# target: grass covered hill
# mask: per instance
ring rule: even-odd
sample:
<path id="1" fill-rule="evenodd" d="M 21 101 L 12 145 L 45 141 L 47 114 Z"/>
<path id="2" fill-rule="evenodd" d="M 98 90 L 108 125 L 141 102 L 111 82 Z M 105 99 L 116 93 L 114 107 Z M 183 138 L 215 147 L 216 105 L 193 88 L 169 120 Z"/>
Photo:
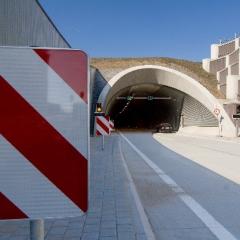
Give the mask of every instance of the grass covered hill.
<path id="1" fill-rule="evenodd" d="M 215 97 L 220 98 L 224 98 L 224 97 L 217 88 L 217 80 L 215 75 L 208 73 L 204 70 L 203 70 L 201 62 L 195 62 L 186 60 L 170 58 L 92 58 L 90 62 L 92 66 L 98 69 L 108 81 L 112 77 L 118 72 L 127 68 L 142 65 L 158 65 L 171 68 L 186 74 L 195 79 L 199 82 L 211 92 Z"/>

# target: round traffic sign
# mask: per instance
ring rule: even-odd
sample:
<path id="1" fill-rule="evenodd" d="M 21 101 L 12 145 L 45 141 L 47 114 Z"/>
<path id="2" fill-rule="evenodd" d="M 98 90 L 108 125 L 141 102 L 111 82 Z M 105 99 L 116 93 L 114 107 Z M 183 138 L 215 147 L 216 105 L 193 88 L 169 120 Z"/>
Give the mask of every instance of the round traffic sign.
<path id="1" fill-rule="evenodd" d="M 218 116 L 220 113 L 220 109 L 219 108 L 215 108 L 214 110 L 214 114 Z"/>

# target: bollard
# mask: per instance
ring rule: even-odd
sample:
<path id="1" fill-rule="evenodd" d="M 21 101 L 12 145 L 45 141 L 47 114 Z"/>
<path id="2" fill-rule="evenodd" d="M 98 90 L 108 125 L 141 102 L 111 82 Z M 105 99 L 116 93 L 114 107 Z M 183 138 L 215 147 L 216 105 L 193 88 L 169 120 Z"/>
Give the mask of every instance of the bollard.
<path id="1" fill-rule="evenodd" d="M 238 137 L 239 133 L 238 120 L 240 119 L 235 119 L 235 123 L 236 131 L 236 137 Z"/>
<path id="2" fill-rule="evenodd" d="M 104 135 L 102 135 L 102 150 L 104 150 Z"/>
<path id="3" fill-rule="evenodd" d="M 42 219 L 33 219 L 35 220 L 30 220 L 30 240 L 44 240 L 44 220 Z"/>

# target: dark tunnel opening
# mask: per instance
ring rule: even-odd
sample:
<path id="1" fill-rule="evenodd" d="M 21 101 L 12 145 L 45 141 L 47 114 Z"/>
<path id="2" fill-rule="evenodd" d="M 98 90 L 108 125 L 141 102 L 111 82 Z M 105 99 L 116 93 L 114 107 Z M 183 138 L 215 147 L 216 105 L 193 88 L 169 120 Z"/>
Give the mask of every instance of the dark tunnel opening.
<path id="1" fill-rule="evenodd" d="M 185 94 L 175 89 L 166 86 L 153 84 L 140 84 L 125 88 L 116 93 L 108 102 L 107 111 L 114 123 L 116 129 L 154 130 L 162 123 L 169 123 L 172 127 L 174 131 L 178 130 L 180 123 L 181 114 L 184 97 Z"/>

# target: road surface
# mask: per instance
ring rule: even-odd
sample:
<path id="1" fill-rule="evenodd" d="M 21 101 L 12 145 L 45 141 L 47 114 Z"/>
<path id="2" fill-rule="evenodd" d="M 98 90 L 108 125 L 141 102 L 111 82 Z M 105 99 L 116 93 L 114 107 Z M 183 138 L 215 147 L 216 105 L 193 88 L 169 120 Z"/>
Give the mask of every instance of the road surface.
<path id="1" fill-rule="evenodd" d="M 165 240 L 204 240 L 233 240 L 240 239 L 240 187 L 238 184 L 240 179 L 237 173 L 240 173 L 240 144 L 238 143 L 219 141 L 215 139 L 199 138 L 194 138 L 172 134 L 158 134 L 155 138 L 149 133 L 125 133 L 120 137 L 120 144 L 123 158 L 127 166 L 137 190 L 142 205 L 156 239 Z"/>

